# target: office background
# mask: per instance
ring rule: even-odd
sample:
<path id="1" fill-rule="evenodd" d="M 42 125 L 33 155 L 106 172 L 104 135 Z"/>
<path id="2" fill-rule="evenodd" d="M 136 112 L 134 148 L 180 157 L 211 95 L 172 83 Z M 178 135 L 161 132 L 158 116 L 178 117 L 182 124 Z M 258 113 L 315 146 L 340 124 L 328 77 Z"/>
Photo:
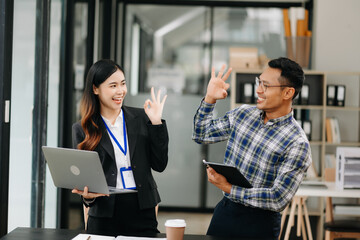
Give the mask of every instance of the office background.
<path id="1" fill-rule="evenodd" d="M 99 0 L 77 1 L 51 0 L 49 12 L 49 54 L 47 127 L 46 145 L 71 147 L 71 124 L 79 119 L 78 106 L 81 95 L 86 71 L 91 63 L 100 58 L 112 58 L 124 66 L 129 91 L 124 104 L 140 107 L 149 94 L 149 86 L 168 84 L 166 89 L 169 96 L 164 111 L 164 117 L 168 122 L 170 141 L 169 164 L 165 172 L 155 175 L 162 199 L 160 208 L 191 211 L 207 211 L 212 209 L 221 197 L 221 193 L 207 182 L 201 163 L 202 157 L 211 161 L 222 162 L 225 143 L 206 146 L 198 145 L 191 141 L 192 118 L 206 87 L 210 66 L 218 68 L 229 61 L 228 47 L 258 47 L 260 53 L 272 58 L 286 55 L 281 8 L 305 5 L 310 11 L 312 36 L 311 69 L 322 71 L 360 71 L 360 32 L 357 25 L 360 21 L 360 2 L 356 0 L 270 1 L 181 1 L 176 5 L 171 1 L 103 1 Z M 40 14 L 36 0 L 14 0 L 11 85 L 11 103 L 9 157 L 8 232 L 19 226 L 37 226 L 33 216 L 40 210 L 33 207 L 36 182 L 33 155 L 34 118 L 33 113 L 37 87 L 35 67 L 36 45 L 39 39 L 36 33 L 36 14 Z M 65 190 L 59 190 L 54 187 L 49 173 L 46 169 L 43 227 L 69 227 L 72 215 L 71 211 L 81 210 L 79 199 Z M 231 109 L 228 99 L 217 104 L 216 112 L 220 115 Z M 155 80 L 170 72 L 175 74 L 172 82 L 160 82 Z M 156 72 L 161 67 L 169 72 Z"/>

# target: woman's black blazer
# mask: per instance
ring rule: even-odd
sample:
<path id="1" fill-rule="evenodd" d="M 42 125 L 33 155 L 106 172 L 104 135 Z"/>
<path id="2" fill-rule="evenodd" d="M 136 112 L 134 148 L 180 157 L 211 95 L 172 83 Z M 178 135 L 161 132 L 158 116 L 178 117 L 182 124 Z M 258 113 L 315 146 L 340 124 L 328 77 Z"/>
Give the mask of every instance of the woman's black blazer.
<path id="1" fill-rule="evenodd" d="M 130 155 L 130 160 L 136 185 L 138 191 L 139 207 L 143 209 L 155 207 L 161 201 L 154 178 L 150 169 L 160 172 L 164 171 L 167 165 L 168 159 L 168 145 L 169 139 L 165 120 L 162 120 L 162 125 L 152 125 L 143 109 L 123 106 L 122 109 L 124 112 L 128 141 L 128 148 Z M 99 144 L 94 150 L 98 152 L 108 185 L 111 186 L 116 186 L 117 170 L 113 146 L 103 121 L 100 121 L 99 125 L 102 131 L 102 137 Z M 112 217 L 114 212 L 115 196 L 111 195 L 108 197 L 98 197 L 90 206 L 89 215 L 99 217 Z M 85 136 L 84 132 L 79 121 L 73 125 L 73 147 L 77 148 L 78 144 L 84 140 Z"/>

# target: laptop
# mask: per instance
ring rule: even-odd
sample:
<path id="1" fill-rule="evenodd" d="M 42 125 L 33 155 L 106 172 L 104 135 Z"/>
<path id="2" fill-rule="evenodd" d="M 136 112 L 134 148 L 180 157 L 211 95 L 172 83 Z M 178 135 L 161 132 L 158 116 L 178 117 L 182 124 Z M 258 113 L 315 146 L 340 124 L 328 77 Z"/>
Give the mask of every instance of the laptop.
<path id="1" fill-rule="evenodd" d="M 91 151 L 54 147 L 42 146 L 42 150 L 44 154 L 47 163 L 55 186 L 62 188 L 83 190 L 85 186 L 88 186 L 90 192 L 109 194 L 117 194 L 122 193 L 137 192 L 137 190 L 129 189 L 119 189 L 114 187 L 108 186 L 106 180 L 100 160 L 97 152 Z"/>

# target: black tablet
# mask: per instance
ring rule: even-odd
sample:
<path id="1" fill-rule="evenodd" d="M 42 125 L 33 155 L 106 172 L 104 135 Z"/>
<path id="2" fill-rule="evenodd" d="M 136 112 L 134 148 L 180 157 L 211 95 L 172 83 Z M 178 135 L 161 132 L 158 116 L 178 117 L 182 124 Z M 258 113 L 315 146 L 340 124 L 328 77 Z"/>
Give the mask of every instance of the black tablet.
<path id="1" fill-rule="evenodd" d="M 222 175 L 226 178 L 228 182 L 234 185 L 246 188 L 252 188 L 252 186 L 248 181 L 241 173 L 237 168 L 232 166 L 218 163 L 208 162 L 204 160 L 203 159 L 203 163 L 211 167 L 218 173 Z"/>

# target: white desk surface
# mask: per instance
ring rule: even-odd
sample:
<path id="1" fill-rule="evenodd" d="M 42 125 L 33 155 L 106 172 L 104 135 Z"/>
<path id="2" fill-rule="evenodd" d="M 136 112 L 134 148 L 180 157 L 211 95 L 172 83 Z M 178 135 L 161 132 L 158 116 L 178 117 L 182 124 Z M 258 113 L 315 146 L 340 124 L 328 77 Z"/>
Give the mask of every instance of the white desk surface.
<path id="1" fill-rule="evenodd" d="M 319 197 L 334 197 L 355 198 L 360 198 L 360 189 L 340 189 L 336 188 L 335 183 L 336 182 L 324 182 L 328 189 L 316 187 L 310 187 L 308 186 L 304 187 L 300 186 L 296 194 L 296 196 L 300 196 Z"/>

